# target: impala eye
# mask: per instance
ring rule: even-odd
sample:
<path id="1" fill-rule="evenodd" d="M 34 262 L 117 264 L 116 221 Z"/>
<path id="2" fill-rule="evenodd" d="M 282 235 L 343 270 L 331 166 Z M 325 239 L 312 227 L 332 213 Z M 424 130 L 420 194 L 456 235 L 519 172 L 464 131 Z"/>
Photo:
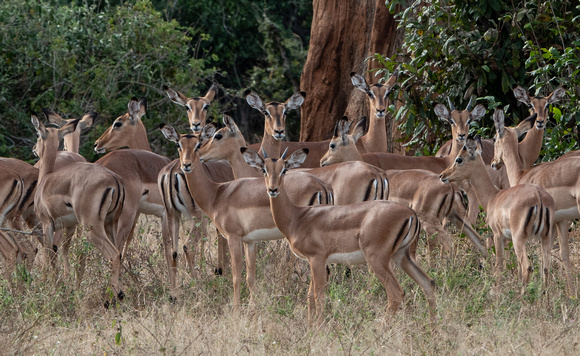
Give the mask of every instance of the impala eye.
<path id="1" fill-rule="evenodd" d="M 209 105 L 205 104 L 207 105 L 204 105 L 202 110 L 207 111 L 209 107 Z"/>
<path id="2" fill-rule="evenodd" d="M 115 121 L 113 125 L 114 128 L 118 128 L 122 126 L 123 125 L 122 122 L 118 121 Z"/>
<path id="3" fill-rule="evenodd" d="M 284 168 L 281 172 L 280 176 L 281 175 L 285 175 L 287 171 L 288 170 Z"/>
<path id="4" fill-rule="evenodd" d="M 457 157 L 455 161 L 456 163 L 461 164 L 463 161 L 464 160 L 460 157 Z"/>
<path id="5" fill-rule="evenodd" d="M 333 150 L 337 147 L 336 146 L 334 143 L 331 143 L 329 146 L 330 149 Z"/>
<path id="6" fill-rule="evenodd" d="M 219 133 L 217 133 L 214 135 L 214 139 L 217 140 L 221 140 L 223 137 L 223 135 Z"/>

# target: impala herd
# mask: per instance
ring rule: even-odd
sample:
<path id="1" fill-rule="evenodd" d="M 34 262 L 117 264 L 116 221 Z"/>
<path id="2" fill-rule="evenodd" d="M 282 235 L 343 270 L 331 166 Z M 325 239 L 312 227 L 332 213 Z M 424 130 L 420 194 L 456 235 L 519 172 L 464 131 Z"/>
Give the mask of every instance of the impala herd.
<path id="1" fill-rule="evenodd" d="M 245 92 L 247 103 L 265 116 L 263 142 L 248 146 L 234 119 L 224 114 L 222 129 L 206 122 L 208 109 L 219 90 L 214 83 L 204 97 L 189 97 L 167 86 L 163 88 L 170 100 L 186 108 L 191 133 L 180 134 L 172 126 L 160 125 L 164 137 L 178 145 L 179 159 L 173 161 L 152 152 L 142 120 L 147 111 L 147 98 L 131 98 L 127 113 L 120 115 L 94 144 L 95 151 L 105 156 L 91 164 L 78 154 L 80 132 L 94 123 L 97 113 L 89 113 L 77 120 L 65 120 L 47 107 L 42 110 L 52 125 L 45 126 L 35 113 L 31 121 L 39 137 L 33 151 L 40 159 L 35 167 L 13 158 L 0 158 L 0 223 L 0 251 L 4 258 L 4 275 L 9 280 L 14 264 L 25 263 L 30 266 L 38 249 L 23 232 L 23 222 L 37 239 L 55 267 L 58 252 L 63 255 L 65 273 L 69 273 L 67 252 L 77 225 L 81 225 L 92 242 L 111 265 L 110 287 L 118 301 L 124 296 L 119 274 L 140 213 L 161 217 L 163 247 L 169 273 L 171 300 L 177 298 L 177 257 L 181 249 L 194 276 L 203 222 L 213 224 L 225 239 L 218 238 L 219 271 L 224 265 L 226 242 L 229 249 L 234 290 L 233 310 L 240 309 L 243 252 L 246 260 L 246 276 L 252 304 L 256 294 L 256 242 L 286 238 L 293 253 L 310 264 L 311 280 L 308 295 L 309 322 L 323 322 L 324 293 L 328 280 L 326 265 L 333 262 L 350 265 L 366 263 L 387 290 L 389 316 L 398 310 L 404 294 L 392 268 L 397 265 L 419 285 L 424 292 L 432 319 L 436 313 L 435 284 L 415 260 L 420 230 L 426 231 L 430 259 L 435 247 L 447 255 L 453 254 L 459 241 L 444 229 L 448 221 L 468 237 L 483 258 L 489 251 L 473 226 L 481 206 L 486 212 L 496 254 L 495 277 L 500 278 L 503 265 L 504 239 L 512 239 L 523 286 L 530 280 L 531 265 L 526 252 L 526 241 L 537 238 L 541 241 L 543 284 L 549 281 L 550 252 L 556 232 L 565 268 L 568 293 L 572 293 L 572 273 L 569 258 L 568 234 L 569 220 L 580 218 L 580 161 L 574 151 L 555 161 L 532 166 L 540 154 L 549 105 L 561 99 L 566 91 L 559 87 L 547 97 L 531 97 L 520 85 L 514 89 L 515 98 L 529 106 L 532 115 L 515 127 L 505 127 L 503 111 L 497 109 L 493 115 L 496 130 L 495 141 L 469 137 L 469 125 L 487 114 L 483 105 L 471 106 L 471 100 L 464 111 L 438 104 L 433 109 L 438 117 L 451 125 L 452 139 L 433 157 L 412 157 L 387 153 L 386 116 L 388 97 L 399 75 L 395 72 L 384 84 L 369 85 L 361 74 L 351 73 L 352 85 L 368 95 L 371 117 L 352 122 L 345 118 L 337 121 L 332 140 L 320 142 L 284 142 L 286 113 L 303 105 L 305 93 L 296 93 L 285 102 L 264 103 L 257 93 Z M 192 221 L 193 240 L 179 245 L 179 226 L 182 217 Z M 85 268 L 81 263 L 77 277 L 77 288 Z M 65 151 L 57 150 L 63 139 Z"/>

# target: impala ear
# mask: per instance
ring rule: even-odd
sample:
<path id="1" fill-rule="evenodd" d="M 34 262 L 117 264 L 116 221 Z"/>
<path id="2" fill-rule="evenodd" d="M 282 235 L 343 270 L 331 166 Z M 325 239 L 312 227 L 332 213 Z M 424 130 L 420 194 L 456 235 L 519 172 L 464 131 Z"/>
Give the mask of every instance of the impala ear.
<path id="1" fill-rule="evenodd" d="M 65 124 L 62 128 L 58 129 L 58 137 L 60 141 L 64 136 L 65 136 L 74 132 L 76 129 L 80 121 L 80 119 L 75 119 L 77 120 L 72 120 Z"/>
<path id="2" fill-rule="evenodd" d="M 290 169 L 298 167 L 306 160 L 309 150 L 306 148 L 302 149 L 300 149 L 294 152 L 289 158 L 285 160 L 285 165 L 286 169 Z"/>
<path id="3" fill-rule="evenodd" d="M 225 126 L 229 129 L 232 134 L 237 134 L 239 131 L 239 129 L 234 120 L 228 115 L 224 114 L 223 117 L 223 122 Z"/>
<path id="4" fill-rule="evenodd" d="M 190 99 L 183 94 L 182 93 L 168 87 L 164 85 L 163 89 L 166 93 L 170 99 L 170 100 L 179 105 L 184 106 L 185 106 L 187 102 Z"/>
<path id="5" fill-rule="evenodd" d="M 478 121 L 479 120 L 485 115 L 486 111 L 486 110 L 484 106 L 485 105 L 479 104 L 471 111 L 470 115 L 470 119 L 474 121 Z"/>
<path id="6" fill-rule="evenodd" d="M 504 133 L 505 126 L 504 111 L 500 109 L 496 109 L 494 113 L 493 120 L 494 118 L 494 124 L 497 132 L 500 138 L 503 137 Z"/>
<path id="7" fill-rule="evenodd" d="M 530 100 L 527 92 L 523 87 L 518 85 L 514 89 L 513 87 L 513 92 L 516 99 L 521 102 L 525 103 L 526 105 L 530 105 Z"/>
<path id="8" fill-rule="evenodd" d="M 205 99 L 206 99 L 211 102 L 216 97 L 218 90 L 218 86 L 216 83 L 212 83 L 212 84 L 205 95 Z"/>
<path id="9" fill-rule="evenodd" d="M 366 124 L 367 120 L 366 116 L 364 116 L 359 119 L 354 128 L 352 133 L 352 137 L 355 143 L 365 134 L 366 130 Z"/>
<path id="10" fill-rule="evenodd" d="M 399 73 L 398 69 L 397 68 L 391 75 L 385 84 L 388 88 L 387 93 L 388 94 L 396 83 L 397 79 L 398 79 Z"/>
<path id="11" fill-rule="evenodd" d="M 207 142 L 213 137 L 217 130 L 216 126 L 212 123 L 207 123 L 203 128 L 200 134 L 199 140 L 201 144 Z"/>
<path id="12" fill-rule="evenodd" d="M 146 98 L 142 97 L 139 101 L 136 97 L 132 97 L 128 105 L 128 109 L 129 117 L 131 124 L 136 124 L 136 123 L 141 117 L 141 116 L 145 114 L 146 108 Z"/>
<path id="13" fill-rule="evenodd" d="M 553 91 L 548 97 L 548 104 L 551 104 L 560 100 L 565 96 L 566 92 L 564 88 L 563 87 L 559 87 Z"/>
<path id="14" fill-rule="evenodd" d="M 451 119 L 450 118 L 450 113 L 446 106 L 442 104 L 439 103 L 435 106 L 434 111 L 436 115 L 437 115 L 440 120 L 448 122 L 453 123 Z"/>
<path id="15" fill-rule="evenodd" d="M 177 143 L 179 142 L 179 135 L 175 129 L 171 126 L 163 123 L 159 125 L 159 127 L 164 136 L 170 141 Z"/>
<path id="16" fill-rule="evenodd" d="M 296 93 L 289 98 L 285 103 L 284 108 L 285 106 L 285 110 L 291 110 L 296 109 L 302 105 L 305 99 L 306 93 L 302 91 L 297 93 Z"/>
<path id="17" fill-rule="evenodd" d="M 476 158 L 477 156 L 477 144 L 475 139 L 471 136 L 466 139 L 464 146 L 466 150 L 470 159 L 472 160 Z"/>
<path id="18" fill-rule="evenodd" d="M 62 128 L 65 124 L 66 126 L 67 121 L 53 111 L 47 108 L 43 107 L 42 110 L 46 117 L 47 117 L 48 121 Z"/>
<path id="19" fill-rule="evenodd" d="M 31 121 L 38 135 L 43 139 L 47 138 L 46 137 L 46 130 L 44 126 L 39 120 L 37 115 L 36 113 L 32 113 L 31 116 Z"/>
<path id="20" fill-rule="evenodd" d="M 248 165 L 253 166 L 251 167 L 257 168 L 263 171 L 264 169 L 264 160 L 259 156 L 257 152 L 249 148 L 245 147 L 241 147 L 240 150 L 244 159 Z"/>
<path id="21" fill-rule="evenodd" d="M 534 114 L 524 120 L 515 128 L 516 132 L 518 138 L 528 131 L 532 129 L 534 125 L 535 121 L 537 117 L 537 113 L 534 113 Z"/>
<path id="22" fill-rule="evenodd" d="M 99 114 L 95 112 L 92 112 L 85 114 L 81 119 L 78 125 L 81 130 L 83 130 L 92 126 L 93 125 L 95 120 L 98 115 Z"/>
<path id="23" fill-rule="evenodd" d="M 354 87 L 362 91 L 368 95 L 372 95 L 372 93 L 369 86 L 364 77 L 354 72 L 351 72 L 351 81 Z"/>
<path id="24" fill-rule="evenodd" d="M 247 90 L 244 94 L 247 102 L 252 108 L 256 109 L 262 113 L 265 113 L 265 106 L 262 100 L 259 96 L 259 95 L 251 91 Z"/>
<path id="25" fill-rule="evenodd" d="M 348 138 L 347 138 L 350 131 L 350 127 L 351 123 L 345 115 L 344 117 L 340 119 L 337 123 L 335 127 L 335 137 L 340 137 L 342 141 L 347 141 Z"/>

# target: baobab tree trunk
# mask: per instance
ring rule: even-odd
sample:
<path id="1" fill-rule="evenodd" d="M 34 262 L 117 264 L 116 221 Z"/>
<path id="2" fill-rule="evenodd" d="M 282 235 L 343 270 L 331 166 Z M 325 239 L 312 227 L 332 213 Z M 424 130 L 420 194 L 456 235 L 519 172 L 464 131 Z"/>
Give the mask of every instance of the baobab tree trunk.
<path id="1" fill-rule="evenodd" d="M 376 63 L 371 60 L 365 61 L 368 57 L 378 53 L 388 56 L 394 55 L 402 42 L 404 33 L 398 29 L 393 16 L 388 11 L 384 0 L 362 0 L 352 1 L 330 0 L 313 0 L 313 17 L 309 50 L 301 79 L 301 90 L 307 93 L 306 100 L 301 109 L 301 124 L 300 141 L 320 141 L 331 137 L 336 121 L 346 114 L 352 120 L 368 114 L 368 104 L 365 94 L 353 88 L 349 73 L 354 72 L 364 75 L 369 83 L 376 83 L 378 79 L 368 71 L 377 67 Z M 389 152 L 398 152 L 400 148 L 392 142 L 395 136 L 387 124 Z"/>

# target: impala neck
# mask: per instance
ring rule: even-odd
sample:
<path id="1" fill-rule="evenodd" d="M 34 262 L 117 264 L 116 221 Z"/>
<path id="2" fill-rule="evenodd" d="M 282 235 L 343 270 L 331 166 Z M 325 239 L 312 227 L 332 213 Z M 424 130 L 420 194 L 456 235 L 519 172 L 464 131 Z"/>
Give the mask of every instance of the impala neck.
<path id="1" fill-rule="evenodd" d="M 480 156 L 479 158 L 477 158 L 481 160 L 481 165 L 480 169 L 469 177 L 469 179 L 474 190 L 480 205 L 487 213 L 487 208 L 490 201 L 491 201 L 496 197 L 500 190 L 494 185 L 489 176 L 485 171 L 485 165 Z"/>
<path id="2" fill-rule="evenodd" d="M 136 129 L 128 147 L 134 149 L 138 149 L 145 150 L 150 152 L 152 151 L 149 143 L 146 130 L 143 124 L 139 122 L 140 125 L 137 125 Z"/>
<path id="3" fill-rule="evenodd" d="M 517 143 L 511 144 L 508 150 L 504 150 L 503 155 L 504 155 L 503 159 L 506 170 L 508 177 L 509 182 L 512 187 L 518 184 L 518 182 L 525 172 L 524 166 L 520 157 L 518 150 L 518 145 Z"/>
<path id="4" fill-rule="evenodd" d="M 261 175 L 256 169 L 248 165 L 245 161 L 242 154 L 240 153 L 240 149 L 238 148 L 236 153 L 231 154 L 227 158 L 227 160 L 230 165 L 232 169 L 233 173 L 235 179 L 251 177 L 260 177 Z"/>
<path id="5" fill-rule="evenodd" d="M 521 168 L 528 169 L 535 163 L 539 156 L 542 148 L 544 133 L 544 129 L 538 129 L 535 125 L 532 129 L 527 132 L 525 137 L 518 145 L 519 158 L 524 166 Z"/>
<path id="6" fill-rule="evenodd" d="M 371 120 L 370 120 L 368 132 L 361 139 L 364 144 L 365 152 L 387 152 L 387 141 L 386 122 L 386 118 L 377 118 L 376 116 Z"/>
<path id="7" fill-rule="evenodd" d="M 40 159 L 40 163 L 39 176 L 38 180 L 40 181 L 44 176 L 50 173 L 54 172 L 58 148 L 58 140 L 57 143 L 51 142 L 47 142 L 44 150 L 43 155 Z"/>
<path id="8" fill-rule="evenodd" d="M 80 138 L 80 129 L 77 125 L 77 127 L 74 132 L 70 134 L 65 136 L 63 140 L 64 142 L 64 150 L 70 152 L 79 154 Z"/>
<path id="9" fill-rule="evenodd" d="M 281 144 L 281 140 L 276 140 L 271 134 L 267 132 L 265 127 L 263 138 L 260 149 L 260 155 L 263 149 L 266 153 L 269 157 L 276 157 L 276 158 L 280 157 Z"/>
<path id="10" fill-rule="evenodd" d="M 195 155 L 192 164 L 193 169 L 191 173 L 185 175 L 189 190 L 195 202 L 205 213 L 209 215 L 214 213 L 214 204 L 216 195 L 219 188 L 220 184 L 213 181 L 208 177 L 203 164 L 197 155 Z M 214 219 L 213 215 L 209 216 Z"/>
<path id="11" fill-rule="evenodd" d="M 286 192 L 282 183 L 279 188 L 280 192 L 276 198 L 269 197 L 271 210 L 274 221 L 281 233 L 292 243 L 294 239 L 293 235 L 289 227 L 294 223 L 296 223 L 296 217 L 300 215 L 303 210 L 310 209 L 307 207 L 300 207 L 293 204 Z"/>

